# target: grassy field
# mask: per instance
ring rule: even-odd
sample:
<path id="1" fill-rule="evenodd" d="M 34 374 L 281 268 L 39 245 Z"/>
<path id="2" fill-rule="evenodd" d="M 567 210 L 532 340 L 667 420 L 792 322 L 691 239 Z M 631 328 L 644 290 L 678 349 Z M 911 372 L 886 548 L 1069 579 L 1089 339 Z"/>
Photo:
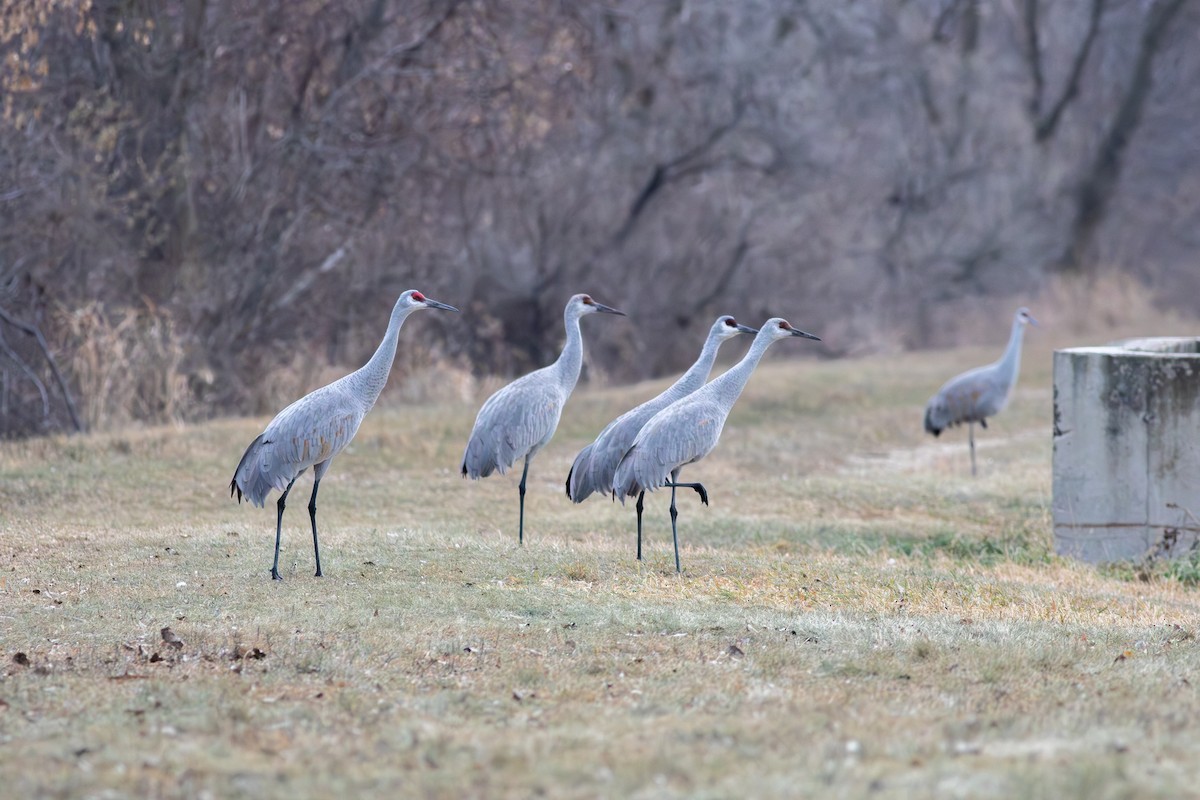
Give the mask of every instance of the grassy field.
<path id="1" fill-rule="evenodd" d="M 525 548 L 516 547 L 517 474 L 470 484 L 456 470 L 476 406 L 469 402 L 377 409 L 324 481 L 320 510 L 325 578 L 315 580 L 305 508 L 311 479 L 298 483 L 285 523 L 281 584 L 269 580 L 275 509 L 240 507 L 227 496 L 230 474 L 263 419 L 0 445 L 0 781 L 9 797 L 532 797 L 1176 797 L 1196 794 L 1200 776 L 1200 595 L 1185 571 L 1166 567 L 1096 569 L 1054 557 L 1049 515 L 1051 398 L 1049 346 L 1033 337 L 1014 404 L 979 436 L 980 476 L 971 479 L 964 430 L 934 440 L 921 432 L 922 403 L 948 375 L 995 356 L 995 350 L 965 350 L 829 363 L 768 362 L 751 380 L 714 456 L 683 474 L 708 485 L 712 507 L 681 494 L 682 577 L 674 574 L 665 494 L 647 499 L 647 561 L 634 561 L 633 510 L 598 498 L 574 507 L 562 493 L 571 457 L 610 419 L 663 384 L 578 392 L 556 438 L 531 468 Z"/>

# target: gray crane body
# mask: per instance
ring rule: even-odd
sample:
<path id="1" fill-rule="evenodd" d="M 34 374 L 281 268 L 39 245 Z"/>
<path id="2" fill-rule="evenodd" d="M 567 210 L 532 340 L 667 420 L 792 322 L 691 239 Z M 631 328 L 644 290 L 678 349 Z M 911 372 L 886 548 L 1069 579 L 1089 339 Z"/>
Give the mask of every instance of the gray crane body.
<path id="1" fill-rule="evenodd" d="M 761 327 L 746 355 L 736 365 L 700 389 L 659 411 L 643 426 L 616 469 L 612 485 L 614 495 L 621 499 L 665 486 L 672 487 L 671 513 L 677 572 L 680 570 L 676 522 L 675 489 L 681 487 L 693 488 L 699 493 L 703 503 L 707 504 L 707 492 L 701 484 L 679 484 L 678 475 L 683 466 L 699 461 L 714 449 L 718 442 L 727 417 L 754 370 L 770 345 L 783 338 L 800 337 L 819 341 L 818 337 L 793 328 L 785 319 L 771 318 Z"/>
<path id="2" fill-rule="evenodd" d="M 924 429 L 936 437 L 945 429 L 964 423 L 968 424 L 973 475 L 976 471 L 973 426 L 977 422 L 986 429 L 986 419 L 1002 411 L 1009 402 L 1019 374 L 1023 336 L 1026 325 L 1037 324 L 1027 308 L 1021 308 L 1015 313 L 1007 346 L 999 361 L 969 370 L 947 381 L 929 401 L 925 409 Z"/>
<path id="3" fill-rule="evenodd" d="M 700 389 L 708 379 L 722 342 L 743 333 L 757 334 L 757 330 L 737 323 L 732 316 L 722 316 L 715 321 L 710 330 L 698 359 L 673 385 L 652 399 L 626 412 L 608 424 L 592 443 L 588 445 L 576 456 L 567 480 L 567 495 L 576 503 L 580 503 L 595 492 L 610 494 L 617 465 L 647 421 L 664 408 Z"/>
<path id="4" fill-rule="evenodd" d="M 523 376 L 493 394 L 480 409 L 464 452 L 460 474 L 471 479 L 486 478 L 496 471 L 505 474 L 519 458 L 524 458 L 523 475 L 519 486 L 520 506 L 519 541 L 523 544 L 523 510 L 526 480 L 530 461 L 551 440 L 559 422 L 562 411 L 577 382 L 582 365 L 583 347 L 579 321 L 582 316 L 594 313 L 625 314 L 593 301 L 588 295 L 580 294 L 569 299 L 563 312 L 567 338 L 559 358 L 552 364 Z"/>
<path id="5" fill-rule="evenodd" d="M 278 565 L 281 519 L 287 495 L 296 479 L 311 466 L 314 470 L 314 487 L 309 506 L 317 565 L 316 575 L 321 576 L 315 514 L 317 488 L 335 456 L 345 448 L 356 434 L 363 419 L 374 405 L 387 381 L 395 356 L 399 331 L 408 315 L 419 309 L 432 308 L 457 311 L 454 307 L 425 298 L 420 292 L 409 290 L 402 294 L 393 308 L 386 333 L 372 357 L 363 367 L 299 399 L 282 410 L 250 444 L 240 461 L 230 485 L 231 496 L 235 494 L 240 503 L 244 496 L 254 506 L 263 507 L 271 490 L 283 492 L 278 503 L 276 548 L 272 576 L 279 580 Z"/>
<path id="6" fill-rule="evenodd" d="M 621 415 L 606 426 L 593 442 L 586 446 L 576 457 L 566 480 L 566 493 L 573 502 L 580 503 L 594 492 L 611 493 L 614 475 L 618 464 L 646 422 L 664 408 L 698 390 L 707 382 L 722 342 L 743 333 L 757 334 L 757 330 L 740 324 L 731 316 L 726 315 L 718 318 L 711 327 L 698 359 L 677 381 L 659 395 Z M 637 507 L 637 560 L 642 560 L 642 514 L 644 507 L 644 494 L 639 492 Z"/>

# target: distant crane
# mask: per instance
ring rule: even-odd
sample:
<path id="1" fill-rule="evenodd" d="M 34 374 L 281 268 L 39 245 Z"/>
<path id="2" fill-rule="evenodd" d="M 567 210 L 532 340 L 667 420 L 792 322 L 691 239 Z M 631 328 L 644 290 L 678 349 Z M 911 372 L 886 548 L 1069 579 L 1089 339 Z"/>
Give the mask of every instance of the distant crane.
<path id="1" fill-rule="evenodd" d="M 936 437 L 946 428 L 968 423 L 972 475 L 977 475 L 973 424 L 978 421 L 983 429 L 987 428 L 986 418 L 1000 412 L 1007 405 L 1018 377 L 1024 329 L 1027 324 L 1038 325 L 1027 308 L 1021 307 L 1015 313 L 1008 345 L 1002 357 L 994 363 L 967 371 L 949 380 L 927 403 L 924 420 L 924 429 Z"/>
<path id="2" fill-rule="evenodd" d="M 624 312 L 596 303 L 588 294 L 577 294 L 570 298 L 563 312 L 567 338 L 560 357 L 552 364 L 523 376 L 495 393 L 485 402 L 478 414 L 463 456 L 460 474 L 475 479 L 490 476 L 496 469 L 503 475 L 519 458 L 524 457 L 524 466 L 519 487 L 520 502 L 519 543 L 523 544 L 524 503 L 529 462 L 551 439 L 556 429 L 564 406 L 577 382 L 582 363 L 583 349 L 579 318 L 587 314 L 604 313 L 624 316 Z"/>
<path id="3" fill-rule="evenodd" d="M 704 504 L 708 504 L 707 492 L 701 483 L 678 483 L 681 467 L 700 460 L 715 448 L 727 417 L 753 371 L 769 346 L 780 338 L 799 337 L 820 341 L 819 337 L 794 328 L 783 318 L 772 318 L 761 327 L 747 353 L 740 362 L 702 388 L 659 411 L 643 427 L 619 463 L 613 480 L 612 491 L 620 499 L 664 486 L 671 486 L 672 493 L 670 509 L 676 568 L 680 572 L 677 526 L 676 488 L 690 488 L 696 490 Z"/>
<path id="4" fill-rule="evenodd" d="M 277 502 L 277 524 L 272 579 L 282 580 L 278 570 L 282 519 L 287 498 L 296 479 L 309 467 L 314 467 L 314 484 L 308 507 L 312 528 L 317 578 L 322 576 L 320 561 L 316 517 L 316 501 L 319 485 L 334 458 L 354 437 L 363 419 L 373 406 L 385 385 L 393 364 L 399 331 L 408 315 L 416 310 L 430 308 L 457 311 L 454 307 L 432 300 L 414 289 L 401 294 L 392 311 L 386 333 L 371 359 L 360 369 L 299 399 L 280 412 L 246 450 L 230 484 L 231 498 L 236 491 L 239 504 L 244 496 L 255 506 L 262 507 L 272 489 L 283 491 Z"/>
<path id="5" fill-rule="evenodd" d="M 621 415 L 606 426 L 593 442 L 585 447 L 577 456 L 567 477 L 566 484 L 566 495 L 576 503 L 580 503 L 594 492 L 610 493 L 617 465 L 645 423 L 659 411 L 702 387 L 707 380 L 721 344 L 725 341 L 743 333 L 756 334 L 756 329 L 738 323 L 733 316 L 720 316 L 711 327 L 698 359 L 674 384 L 654 398 Z M 642 515 L 644 507 L 644 490 L 637 495 L 637 559 L 642 561 Z"/>

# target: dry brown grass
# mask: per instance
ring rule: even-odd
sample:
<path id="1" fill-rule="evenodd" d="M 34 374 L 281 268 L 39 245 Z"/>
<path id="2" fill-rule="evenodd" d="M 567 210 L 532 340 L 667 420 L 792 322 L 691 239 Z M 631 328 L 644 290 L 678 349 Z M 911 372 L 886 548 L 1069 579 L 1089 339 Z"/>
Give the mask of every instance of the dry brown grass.
<path id="1" fill-rule="evenodd" d="M 181 420 L 190 411 L 191 393 L 183 366 L 186 348 L 169 312 L 154 307 L 122 308 L 109 313 L 97 302 L 61 315 L 61 328 L 74 347 L 68 351 L 65 365 L 77 388 L 82 404 L 80 414 L 89 431 L 117 428 L 134 420 L 159 423 Z"/>
<path id="2" fill-rule="evenodd" d="M 0 780 L 12 796 L 168 796 L 693 797 L 768 796 L 1177 797 L 1194 791 L 1200 763 L 1196 589 L 1156 572 L 1143 582 L 1053 557 L 1049 529 L 1049 343 L 1053 335 L 1033 334 L 1015 404 L 979 437 L 981 476 L 972 481 L 962 432 L 933 441 L 920 434 L 920 406 L 947 375 L 993 356 L 994 348 L 821 364 L 772 363 L 759 370 L 736 409 L 717 454 L 684 474 L 709 486 L 712 508 L 681 499 L 684 576 L 674 575 L 664 496 L 647 500 L 647 562 L 633 561 L 632 510 L 598 499 L 573 507 L 562 494 L 562 479 L 576 450 L 613 415 L 660 386 L 583 391 L 570 402 L 558 436 L 531 469 L 526 548 L 515 547 L 516 476 L 464 483 L 455 468 L 476 407 L 465 401 L 379 409 L 325 479 L 322 497 L 324 580 L 314 580 L 302 485 L 285 520 L 282 584 L 268 580 L 274 511 L 239 508 L 227 498 L 227 477 L 261 419 L 9 444 L 0 449 L 0 638 Z M 162 639 L 165 626 L 182 640 L 178 648 Z"/>

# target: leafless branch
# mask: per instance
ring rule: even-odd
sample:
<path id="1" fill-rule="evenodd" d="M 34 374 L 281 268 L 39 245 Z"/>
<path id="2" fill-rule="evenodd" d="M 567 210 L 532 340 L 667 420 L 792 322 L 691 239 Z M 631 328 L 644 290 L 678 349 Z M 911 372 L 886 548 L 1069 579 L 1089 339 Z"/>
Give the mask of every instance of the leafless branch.
<path id="1" fill-rule="evenodd" d="M 1074 57 L 1063 91 L 1048 113 L 1041 117 L 1035 117 L 1035 137 L 1038 142 L 1044 141 L 1053 135 L 1063 112 L 1079 92 L 1081 76 L 1099 29 L 1099 24 L 1104 8 L 1104 0 L 1092 0 L 1089 13 L 1088 26 L 1081 44 Z M 1036 0 L 1026 0 L 1026 23 L 1029 40 L 1030 63 L 1035 83 L 1035 100 L 1040 108 L 1041 96 L 1044 85 L 1038 48 L 1036 25 Z M 1034 16 L 1030 19 L 1030 7 Z"/>
<path id="2" fill-rule="evenodd" d="M 1024 0 L 1023 9 L 1023 19 L 1026 42 L 1026 52 L 1033 85 L 1030 103 L 1030 113 L 1035 120 L 1040 117 L 1043 98 L 1045 80 L 1042 65 L 1039 38 L 1039 0 Z"/>
<path id="3" fill-rule="evenodd" d="M 727 291 L 730 282 L 743 262 L 749 248 L 748 232 L 753 221 L 753 216 L 747 216 L 742 223 L 738 235 L 737 240 L 728 262 L 722 272 L 712 284 L 708 292 L 695 301 L 692 305 L 691 310 L 681 321 L 686 325 L 686 318 L 696 315 L 702 311 Z"/>
<path id="4" fill-rule="evenodd" d="M 631 205 L 625 222 L 613 238 L 614 242 L 620 242 L 626 240 L 637 222 L 639 217 L 651 200 L 665 185 L 686 173 L 681 167 L 709 150 L 715 145 L 740 122 L 744 112 L 744 105 L 740 102 L 736 102 L 732 116 L 729 120 L 713 128 L 703 140 L 674 158 L 655 166 L 648 180 Z"/>
<path id="5" fill-rule="evenodd" d="M 2 308 L 0 308 L 0 321 L 3 321 L 34 338 L 48 364 L 52 374 L 62 393 L 73 425 L 76 432 L 82 432 L 83 426 L 78 415 L 72 394 L 59 368 L 41 331 L 37 326 L 24 323 L 15 318 Z"/>
<path id="6" fill-rule="evenodd" d="M 1084 256 L 1098 227 L 1103 220 L 1120 174 L 1123 156 L 1141 120 L 1146 101 L 1151 93 L 1154 61 L 1160 49 L 1162 39 L 1172 20 L 1184 4 L 1184 0 L 1162 0 L 1150 6 L 1127 89 L 1098 149 L 1091 168 L 1084 178 L 1077 193 L 1077 214 L 1072 229 L 1070 243 L 1057 265 L 1060 270 L 1069 272 L 1081 270 Z"/>
<path id="7" fill-rule="evenodd" d="M 8 357 L 28 379 L 39 393 L 42 405 L 43 420 L 47 420 L 50 415 L 50 406 L 48 394 L 44 384 L 36 373 L 12 347 L 4 336 L 0 333 L 0 344 Z"/>

